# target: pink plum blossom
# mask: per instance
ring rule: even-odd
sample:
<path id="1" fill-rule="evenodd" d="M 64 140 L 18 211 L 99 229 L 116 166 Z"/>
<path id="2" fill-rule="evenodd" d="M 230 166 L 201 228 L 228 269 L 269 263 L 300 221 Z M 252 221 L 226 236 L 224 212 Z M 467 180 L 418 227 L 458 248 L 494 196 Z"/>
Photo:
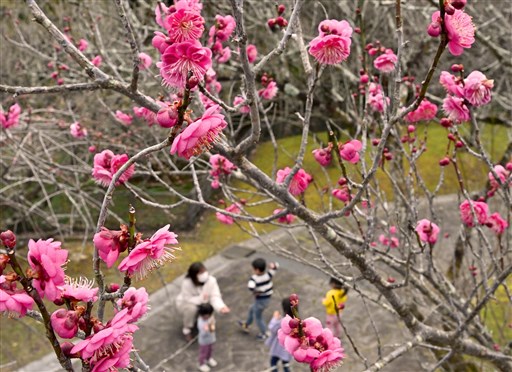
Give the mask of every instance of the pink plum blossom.
<path id="1" fill-rule="evenodd" d="M 249 63 L 252 63 L 257 59 L 258 53 L 256 46 L 252 44 L 248 44 L 250 45 L 247 45 L 246 50 Z"/>
<path id="2" fill-rule="evenodd" d="M 405 118 L 407 122 L 411 123 L 415 123 L 421 121 L 428 121 L 434 119 L 436 116 L 438 109 L 436 105 L 426 99 L 423 99 L 417 109 L 413 111 L 408 113 Z"/>
<path id="3" fill-rule="evenodd" d="M 231 57 L 231 49 L 228 47 L 224 47 L 226 48 L 221 49 L 217 55 L 217 57 L 216 58 L 218 63 L 226 63 Z"/>
<path id="4" fill-rule="evenodd" d="M 233 217 L 227 215 L 220 212 L 216 212 L 216 217 L 218 221 L 224 224 L 231 225 L 235 222 L 234 221 Z M 241 210 L 238 204 L 237 203 L 233 203 L 225 209 L 226 211 L 231 213 L 234 214 L 240 214 Z"/>
<path id="5" fill-rule="evenodd" d="M 274 81 L 270 81 L 265 88 L 258 91 L 258 95 L 264 99 L 270 100 L 274 98 L 276 95 L 278 91 L 277 83 Z"/>
<path id="6" fill-rule="evenodd" d="M 191 124 L 176 137 L 172 144 L 170 152 L 172 154 L 176 154 L 181 157 L 188 159 L 193 156 L 197 156 L 207 149 L 211 148 L 211 143 L 215 141 L 220 132 L 227 126 L 224 115 L 218 113 L 219 106 L 215 105 L 205 111 L 202 117 Z"/>
<path id="7" fill-rule="evenodd" d="M 307 173 L 304 169 L 299 169 L 294 175 L 289 185 L 288 189 L 291 194 L 295 196 L 302 194 L 307 188 L 312 181 L 313 180 L 312 176 Z M 287 167 L 277 171 L 276 180 L 277 184 L 282 184 L 291 172 L 291 168 Z"/>
<path id="8" fill-rule="evenodd" d="M 210 157 L 209 161 L 213 170 L 210 173 L 214 176 L 218 176 L 222 174 L 228 175 L 229 174 L 234 170 L 238 168 L 230 161 L 225 157 L 221 155 L 217 154 L 215 154 Z"/>
<path id="9" fill-rule="evenodd" d="M 225 16 L 217 15 L 215 17 L 215 25 L 210 28 L 209 33 L 210 38 L 213 39 L 214 35 L 215 35 L 217 41 L 222 42 L 227 41 L 233 32 L 236 26 L 234 18 L 230 15 Z"/>
<path id="10" fill-rule="evenodd" d="M 67 261 L 68 251 L 61 248 L 61 243 L 52 239 L 35 241 L 30 239 L 28 245 L 29 250 L 27 257 L 28 262 L 34 273 L 34 277 L 32 284 L 42 298 L 46 298 L 52 302 L 61 297 L 60 291 L 58 287 L 65 284 L 65 276 L 63 266 Z"/>
<path id="11" fill-rule="evenodd" d="M 447 93 L 451 94 L 457 97 L 464 97 L 462 80 L 458 77 L 453 75 L 446 71 L 442 71 L 440 75 L 440 79 L 439 80 L 440 84 L 444 87 Z"/>
<path id="12" fill-rule="evenodd" d="M 112 267 L 115 262 L 118 258 L 121 252 L 125 251 L 128 247 L 129 236 L 126 231 L 122 230 L 118 231 L 110 230 L 102 226 L 100 231 L 94 235 L 93 239 L 94 245 L 97 250 L 100 257 L 107 265 L 108 268 Z"/>
<path id="13" fill-rule="evenodd" d="M 351 140 L 339 146 L 339 154 L 342 159 L 356 165 L 360 158 L 360 152 L 362 148 L 362 143 L 357 140 Z"/>
<path id="14" fill-rule="evenodd" d="M 457 123 L 466 122 L 470 120 L 470 113 L 468 108 L 465 104 L 463 98 L 448 95 L 443 101 L 443 111 L 447 114 L 448 118 Z"/>
<path id="15" fill-rule="evenodd" d="M 478 224 L 486 224 L 488 217 L 488 206 L 485 202 L 473 201 L 465 200 L 459 207 L 460 211 L 461 219 L 464 224 L 469 227 L 474 227 L 474 222 L 473 220 L 475 216 Z M 474 216 L 470 206 L 472 206 L 476 215 Z"/>
<path id="16" fill-rule="evenodd" d="M 321 37 L 329 35 L 338 35 L 344 37 L 350 38 L 352 34 L 353 30 L 348 22 L 344 20 L 340 21 L 336 20 L 328 20 L 321 21 L 318 27 L 319 35 Z"/>
<path id="17" fill-rule="evenodd" d="M 475 27 L 472 22 L 472 18 L 464 12 L 456 9 L 453 15 L 445 14 L 445 23 L 448 39 L 448 48 L 451 54 L 455 56 L 462 55 L 464 48 L 471 48 L 471 46 L 475 40 Z"/>
<path id="18" fill-rule="evenodd" d="M 152 126 L 153 124 L 157 123 L 157 114 L 150 110 L 145 107 L 133 107 L 133 111 L 135 115 L 136 116 L 144 119 L 148 125 L 148 126 Z M 162 107 L 166 104 L 160 101 L 155 102 Z"/>
<path id="19" fill-rule="evenodd" d="M 389 97 L 385 97 L 382 91 L 378 91 L 375 95 L 370 93 L 368 97 L 368 104 L 372 109 L 374 111 L 381 113 L 383 113 L 389 105 L 390 101 Z"/>
<path id="20" fill-rule="evenodd" d="M 34 300 L 22 289 L 16 289 L 16 281 L 7 280 L 6 276 L 0 274 L 0 313 L 4 313 L 11 317 L 19 316 L 22 317 L 26 315 L 27 310 L 31 310 L 34 304 Z"/>
<path id="21" fill-rule="evenodd" d="M 346 202 L 350 201 L 351 197 L 347 187 L 344 187 L 340 189 L 333 189 L 332 192 L 332 196 L 336 198 L 341 201 L 346 203 Z"/>
<path id="22" fill-rule="evenodd" d="M 494 85 L 494 81 L 487 79 L 485 75 L 479 71 L 472 71 L 465 80 L 463 91 L 464 96 L 472 105 L 476 107 L 488 104 L 491 100 L 491 90 Z"/>
<path id="23" fill-rule="evenodd" d="M 292 214 L 287 214 L 283 216 L 282 216 L 277 219 L 279 223 L 288 224 L 292 224 L 296 217 Z M 284 211 L 282 210 L 284 209 L 275 209 L 273 212 L 274 215 L 278 214 Z"/>
<path id="24" fill-rule="evenodd" d="M 510 172 L 505 168 L 501 165 L 499 164 L 495 166 L 494 165 L 493 169 L 502 184 L 506 184 L 506 181 L 510 174 Z M 500 185 L 494 176 L 493 172 L 488 172 L 488 176 L 492 191 L 496 191 L 500 186 Z M 509 187 L 511 183 L 512 182 L 509 182 Z"/>
<path id="25" fill-rule="evenodd" d="M 101 65 L 102 61 L 102 57 L 99 55 L 95 56 L 91 61 L 91 62 L 94 66 L 99 67 Z"/>
<path id="26" fill-rule="evenodd" d="M 175 259 L 173 253 L 180 248 L 176 247 L 172 247 L 168 246 L 178 244 L 177 235 L 169 230 L 170 225 L 166 225 L 160 229 L 150 238 L 138 244 L 120 264 L 118 268 L 121 272 L 125 272 L 128 276 L 134 276 L 139 279 L 145 278 L 150 272 L 160 267 L 169 261 Z"/>
<path id="27" fill-rule="evenodd" d="M 199 39 L 203 33 L 205 20 L 198 12 L 187 9 L 180 9 L 170 14 L 166 21 L 167 25 L 166 29 L 167 29 L 169 37 L 172 43 L 180 43 L 186 41 L 195 41 Z"/>
<path id="28" fill-rule="evenodd" d="M 309 52 L 320 64 L 333 65 L 338 64 L 344 61 L 349 57 L 350 53 L 351 40 L 350 37 L 344 37 L 331 34 L 332 35 L 318 36 L 309 42 Z"/>
<path id="29" fill-rule="evenodd" d="M 156 65 L 160 68 L 160 72 L 165 84 L 179 88 L 183 88 L 185 86 L 187 75 L 189 71 L 201 82 L 206 72 L 212 65 L 212 51 L 208 48 L 204 48 L 197 40 L 192 41 L 186 41 L 170 45 L 165 51 L 162 56 L 162 62 Z"/>
<path id="30" fill-rule="evenodd" d="M 133 335 L 126 333 L 119 337 L 114 346 L 106 350 L 106 353 L 99 354 L 98 359 L 92 359 L 91 363 L 93 366 L 91 372 L 116 371 L 122 369 L 124 369 L 130 366 L 130 354 L 133 348 Z"/>
<path id="31" fill-rule="evenodd" d="M 501 216 L 498 212 L 497 212 L 490 215 L 487 220 L 486 225 L 488 227 L 498 235 L 502 235 L 508 226 L 508 222 L 504 219 Z"/>
<path id="32" fill-rule="evenodd" d="M 122 299 L 118 300 L 117 304 L 121 310 L 128 309 L 128 314 L 131 318 L 130 323 L 138 321 L 142 316 L 146 314 L 149 308 L 148 304 L 149 296 L 145 288 L 143 287 L 137 289 L 131 286 L 124 294 Z"/>
<path id="33" fill-rule="evenodd" d="M 245 98 L 241 96 L 237 96 L 234 98 L 233 105 L 233 106 L 237 106 L 244 103 L 245 102 Z M 242 105 L 239 107 L 239 111 L 243 114 L 247 114 L 250 113 L 250 109 L 249 105 Z"/>
<path id="34" fill-rule="evenodd" d="M 142 52 L 138 54 L 139 61 L 140 61 L 138 66 L 139 68 L 139 70 L 145 70 L 149 68 L 153 62 L 151 57 L 147 54 Z"/>
<path id="35" fill-rule="evenodd" d="M 178 121 L 179 116 L 178 111 L 178 102 L 174 103 L 161 108 L 158 112 L 156 116 L 156 120 L 161 127 L 166 128 L 170 128 L 176 125 Z"/>
<path id="36" fill-rule="evenodd" d="M 69 310 L 61 308 L 53 312 L 50 319 L 51 320 L 51 324 L 54 330 L 60 337 L 65 338 L 73 338 L 77 334 L 78 328 L 79 315 L 77 311 Z"/>
<path id="37" fill-rule="evenodd" d="M 89 281 L 85 278 L 81 277 L 78 279 L 73 279 L 66 276 L 65 279 L 65 284 L 58 288 L 61 292 L 63 298 L 68 300 L 72 302 L 80 302 L 78 301 L 87 302 L 94 302 L 98 299 L 97 295 L 99 288 L 93 288 L 93 281 Z"/>
<path id="38" fill-rule="evenodd" d="M 94 156 L 94 166 L 92 172 L 93 177 L 97 183 L 105 187 L 109 185 L 112 180 L 115 173 L 129 160 L 128 155 L 124 154 L 120 155 L 115 155 L 111 150 L 105 150 Z M 120 177 L 116 183 L 117 186 L 129 180 L 133 174 L 136 166 L 132 163 Z"/>
<path id="39" fill-rule="evenodd" d="M 436 224 L 426 219 L 421 219 L 423 220 L 418 221 L 417 225 L 415 229 L 418 234 L 421 241 L 427 243 L 431 244 L 435 244 L 437 240 L 440 229 Z"/>
<path id="40" fill-rule="evenodd" d="M 88 133 L 86 128 L 83 128 L 79 122 L 75 122 L 70 125 L 70 134 L 75 138 L 82 138 L 86 137 Z"/>
<path id="41" fill-rule="evenodd" d="M 17 104 L 19 103 L 14 103 L 16 104 L 11 105 L 8 111 L 4 112 L 1 108 L 0 111 L 0 123 L 3 128 L 6 129 L 17 126 L 19 124 L 19 120 L 21 112 L 21 107 Z"/>
<path id="42" fill-rule="evenodd" d="M 378 70 L 384 73 L 389 73 L 393 71 L 397 62 L 397 57 L 394 52 L 390 49 L 386 49 L 385 53 L 376 58 L 374 62 L 374 67 Z"/>
<path id="43" fill-rule="evenodd" d="M 82 52 L 86 50 L 88 47 L 89 43 L 84 39 L 80 39 L 78 45 L 77 44 L 78 49 Z"/>
<path id="44" fill-rule="evenodd" d="M 119 110 L 116 110 L 115 115 L 116 119 L 119 121 L 124 125 L 128 126 L 132 124 L 133 118 L 132 116 L 123 112 Z"/>
<path id="45" fill-rule="evenodd" d="M 312 152 L 315 160 L 322 166 L 327 166 L 331 163 L 332 159 L 332 155 L 331 150 L 332 152 L 332 147 L 325 147 L 327 148 L 322 148 L 313 150 Z"/>
<path id="46" fill-rule="evenodd" d="M 170 44 L 172 44 L 171 40 L 164 34 L 162 32 L 156 31 L 153 33 L 155 34 L 153 38 L 152 39 L 152 46 L 158 50 L 160 54 L 163 54 Z"/>

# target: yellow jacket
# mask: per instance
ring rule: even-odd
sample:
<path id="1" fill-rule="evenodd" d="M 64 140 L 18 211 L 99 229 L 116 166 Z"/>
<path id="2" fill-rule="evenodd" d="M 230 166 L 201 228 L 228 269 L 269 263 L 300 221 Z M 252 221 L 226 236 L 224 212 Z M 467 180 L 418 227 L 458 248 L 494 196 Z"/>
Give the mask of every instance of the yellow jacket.
<path id="1" fill-rule="evenodd" d="M 326 309 L 326 313 L 330 315 L 335 315 L 336 311 L 334 306 L 334 302 L 332 297 L 334 296 L 337 305 L 339 305 L 346 302 L 347 298 L 347 296 L 346 292 L 342 289 L 332 289 L 327 292 L 325 297 L 322 302 Z"/>

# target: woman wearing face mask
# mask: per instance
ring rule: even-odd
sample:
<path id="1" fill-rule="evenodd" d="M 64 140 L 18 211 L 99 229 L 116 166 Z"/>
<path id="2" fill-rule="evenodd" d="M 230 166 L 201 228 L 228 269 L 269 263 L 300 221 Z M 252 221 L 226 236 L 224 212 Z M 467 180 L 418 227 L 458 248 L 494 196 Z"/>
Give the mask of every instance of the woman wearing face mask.
<path id="1" fill-rule="evenodd" d="M 215 278 L 209 274 L 202 262 L 193 262 L 189 268 L 187 274 L 182 283 L 181 290 L 176 299 L 177 310 L 182 314 L 183 320 L 183 334 L 187 340 L 192 339 L 191 331 L 196 321 L 198 306 L 203 303 L 210 303 L 216 312 L 223 314 L 229 313 L 230 310 L 223 301 L 219 287 Z"/>

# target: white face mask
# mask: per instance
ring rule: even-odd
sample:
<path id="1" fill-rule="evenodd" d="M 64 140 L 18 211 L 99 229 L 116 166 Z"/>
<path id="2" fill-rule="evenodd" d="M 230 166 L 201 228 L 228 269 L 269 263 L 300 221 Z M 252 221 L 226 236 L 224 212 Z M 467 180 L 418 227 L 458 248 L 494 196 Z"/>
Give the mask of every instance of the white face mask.
<path id="1" fill-rule="evenodd" d="M 204 283 L 208 280 L 209 276 L 209 273 L 206 271 L 203 272 L 197 275 L 197 278 L 198 282 L 203 283 Z"/>

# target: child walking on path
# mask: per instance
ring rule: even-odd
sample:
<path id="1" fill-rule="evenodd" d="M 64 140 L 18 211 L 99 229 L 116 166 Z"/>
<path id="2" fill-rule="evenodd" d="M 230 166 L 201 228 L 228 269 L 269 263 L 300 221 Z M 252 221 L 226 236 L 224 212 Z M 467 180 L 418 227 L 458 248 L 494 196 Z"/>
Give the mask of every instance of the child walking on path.
<path id="1" fill-rule="evenodd" d="M 248 287 L 252 292 L 254 296 L 254 302 L 248 312 L 247 320 L 245 322 L 241 321 L 238 322 L 244 331 L 248 333 L 249 332 L 248 327 L 252 324 L 253 320 L 256 322 L 260 332 L 257 338 L 263 340 L 267 338 L 266 329 L 266 325 L 263 320 L 262 315 L 264 310 L 268 307 L 273 291 L 273 284 L 272 279 L 278 268 L 278 263 L 269 263 L 269 271 L 266 270 L 266 261 L 262 258 L 257 258 L 252 263 L 253 271 L 254 273 L 248 282 Z"/>
<path id="2" fill-rule="evenodd" d="M 204 372 L 210 372 L 210 367 L 214 367 L 218 364 L 212 357 L 213 345 L 216 341 L 215 326 L 215 319 L 213 315 L 214 310 L 212 305 L 205 303 L 199 306 L 198 313 L 197 326 L 199 334 L 198 333 L 199 353 L 199 371 Z"/>
<path id="3" fill-rule="evenodd" d="M 341 335 L 341 325 L 340 325 L 335 307 L 335 303 L 337 305 L 340 313 L 344 307 L 344 303 L 346 302 L 347 298 L 348 288 L 343 288 L 342 283 L 335 278 L 332 277 L 329 282 L 331 289 L 326 293 L 325 297 L 322 302 L 326 309 L 326 324 L 327 328 L 331 330 L 334 336 L 339 338 Z M 335 300 L 334 303 L 333 296 Z"/>
<path id="4" fill-rule="evenodd" d="M 278 341 L 278 332 L 281 326 L 282 316 L 279 311 L 275 311 L 271 320 L 268 325 L 268 328 L 270 335 L 265 344 L 270 347 L 270 363 L 272 372 L 278 372 L 278 364 L 280 360 L 282 363 L 284 372 L 290 372 L 289 363 L 291 359 L 291 356 Z M 293 317 L 291 304 L 289 298 L 284 298 L 282 301 L 282 306 L 284 314 Z"/>

